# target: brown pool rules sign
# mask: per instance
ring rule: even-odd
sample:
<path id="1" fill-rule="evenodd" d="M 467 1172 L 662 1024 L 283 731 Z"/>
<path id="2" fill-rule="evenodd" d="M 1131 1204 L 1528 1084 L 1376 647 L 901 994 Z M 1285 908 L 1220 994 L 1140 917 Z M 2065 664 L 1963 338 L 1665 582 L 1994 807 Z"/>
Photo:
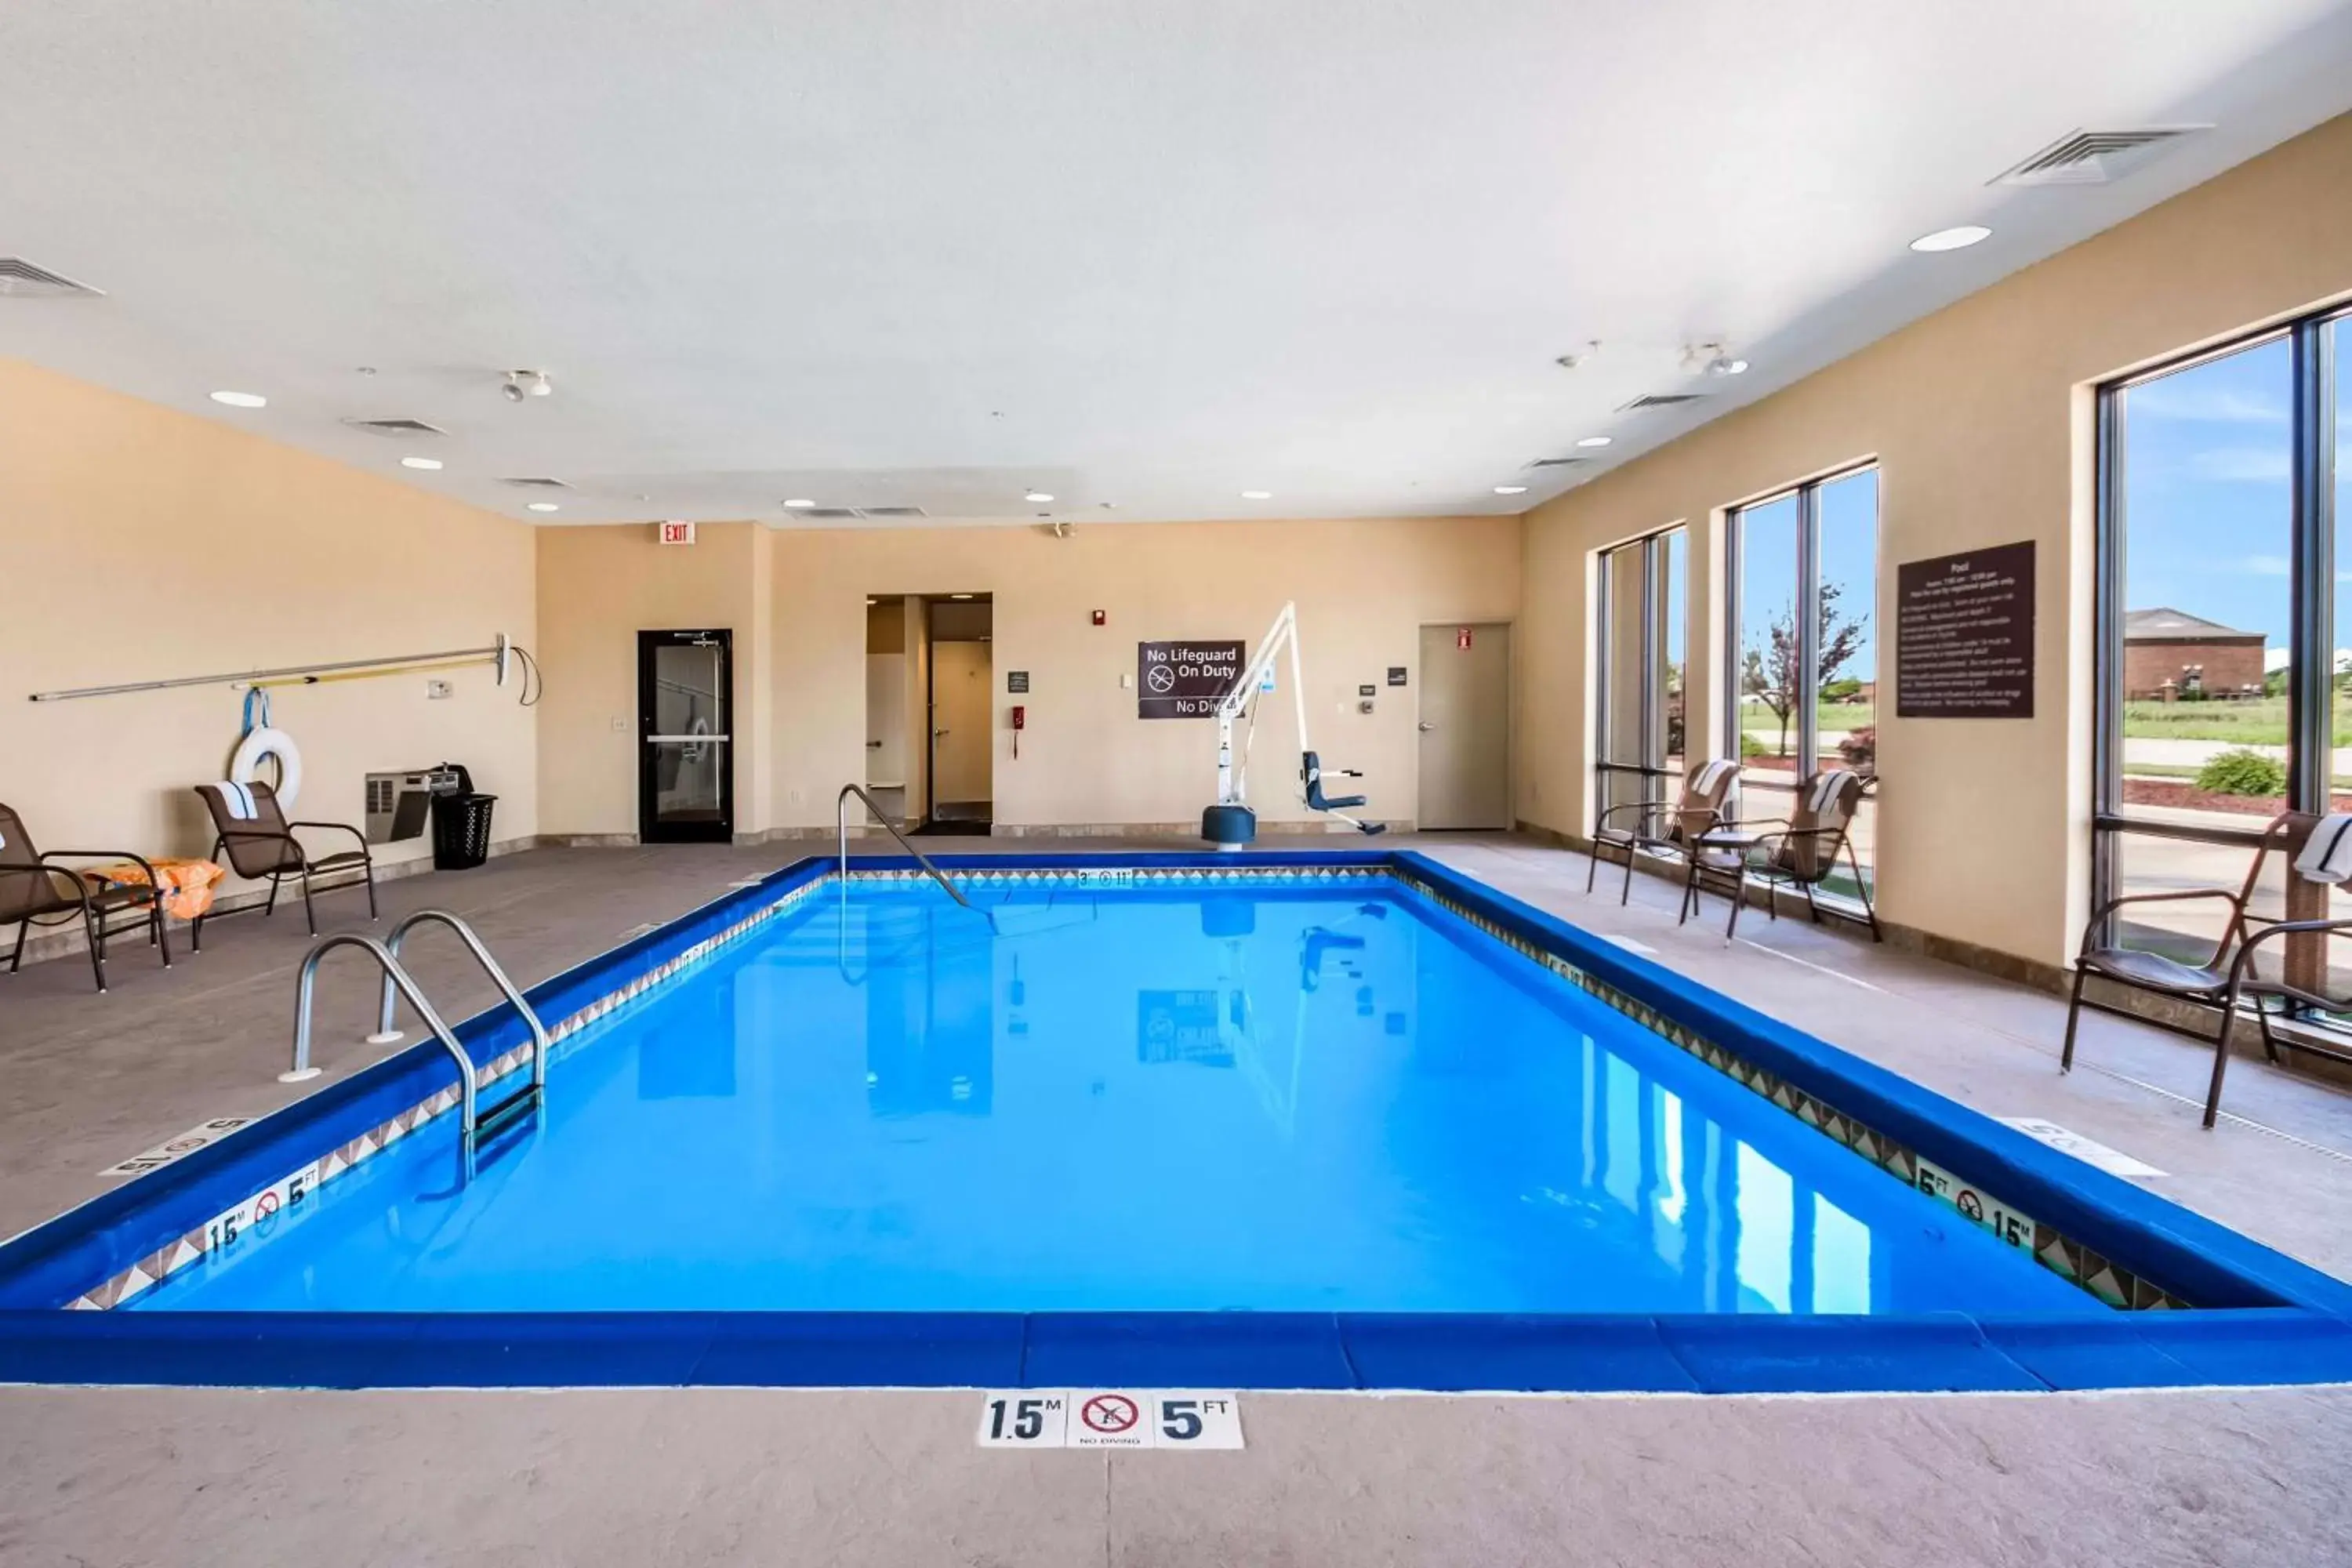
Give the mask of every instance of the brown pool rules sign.
<path id="1" fill-rule="evenodd" d="M 1138 717 L 1146 720 L 1213 717 L 1218 701 L 1239 676 L 1245 655 L 1245 645 L 1239 641 L 1161 641 L 1139 643 Z"/>
<path id="2" fill-rule="evenodd" d="M 2032 718 L 2033 711 L 2035 586 L 2033 542 L 2030 541 L 1899 565 L 1898 577 L 1895 712 L 1902 718 Z"/>

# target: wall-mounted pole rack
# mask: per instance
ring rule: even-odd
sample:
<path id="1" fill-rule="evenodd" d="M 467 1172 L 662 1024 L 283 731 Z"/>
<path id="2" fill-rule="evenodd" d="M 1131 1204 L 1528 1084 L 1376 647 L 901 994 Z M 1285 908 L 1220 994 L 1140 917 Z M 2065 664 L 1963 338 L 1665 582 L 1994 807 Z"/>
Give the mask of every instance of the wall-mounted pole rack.
<path id="1" fill-rule="evenodd" d="M 267 682 L 293 681 L 336 675 L 410 673 L 420 666 L 483 661 L 496 664 L 499 685 L 505 685 L 511 645 L 502 633 L 488 647 L 216 674 L 30 693 L 29 700 L 35 702 L 57 701 L 216 684 L 243 686 Z"/>

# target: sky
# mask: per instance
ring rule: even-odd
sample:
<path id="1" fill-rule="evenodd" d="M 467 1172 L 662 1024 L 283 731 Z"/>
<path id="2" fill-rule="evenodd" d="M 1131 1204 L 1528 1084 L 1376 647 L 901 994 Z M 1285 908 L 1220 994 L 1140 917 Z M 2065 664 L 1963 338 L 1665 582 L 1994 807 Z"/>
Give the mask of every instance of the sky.
<path id="1" fill-rule="evenodd" d="M 2290 345 L 2282 338 L 2129 389 L 2124 395 L 2124 503 L 2126 608 L 2168 606 L 2242 630 L 2262 632 L 2273 651 L 2286 647 L 2291 613 L 2289 573 L 2292 456 Z M 2336 645 L 2352 640 L 2352 458 L 2343 458 L 2337 475 L 2338 571 L 2336 590 Z M 2352 426 L 2352 407 L 2340 409 L 2336 447 L 2344 453 Z M 2352 345 L 2340 321 L 2333 326 L 2340 351 Z"/>
<path id="2" fill-rule="evenodd" d="M 1842 619 L 1861 619 L 1864 635 L 1856 653 L 1834 678 L 1875 680 L 1878 629 L 1874 610 L 1877 573 L 1877 472 L 1866 469 L 1823 485 L 1820 489 L 1821 561 L 1822 582 L 1842 585 L 1837 609 Z M 1740 548 L 1740 647 L 1769 652 L 1771 625 L 1792 610 L 1797 571 L 1797 500 L 1793 494 L 1765 505 L 1743 510 Z"/>

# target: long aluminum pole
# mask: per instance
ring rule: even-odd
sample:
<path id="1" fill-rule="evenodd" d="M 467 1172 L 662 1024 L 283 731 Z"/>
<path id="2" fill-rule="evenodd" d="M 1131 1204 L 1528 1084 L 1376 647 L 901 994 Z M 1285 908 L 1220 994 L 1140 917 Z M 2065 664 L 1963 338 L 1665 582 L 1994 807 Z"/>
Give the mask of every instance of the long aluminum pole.
<path id="1" fill-rule="evenodd" d="M 329 663 L 299 665 L 268 669 L 236 671 L 209 675 L 30 693 L 29 701 L 45 702 L 241 681 L 252 681 L 385 667 L 387 673 L 398 673 L 399 668 L 438 660 L 494 659 L 503 663 L 508 645 L 504 637 L 489 647 Z"/>

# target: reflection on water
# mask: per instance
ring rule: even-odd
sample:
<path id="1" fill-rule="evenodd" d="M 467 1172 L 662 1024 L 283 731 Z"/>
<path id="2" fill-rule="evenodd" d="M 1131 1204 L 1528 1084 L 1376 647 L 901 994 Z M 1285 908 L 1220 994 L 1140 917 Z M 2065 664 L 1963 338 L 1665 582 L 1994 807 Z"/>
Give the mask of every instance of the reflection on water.
<path id="1" fill-rule="evenodd" d="M 2096 1304 L 1723 1077 L 1410 894 L 1391 888 L 1015 891 L 986 921 L 913 885 L 871 889 L 786 918 L 590 1030 L 555 1066 L 545 1127 L 454 1194 L 434 1149 L 454 1134 L 439 1124 L 325 1191 L 299 1223 L 262 1247 L 209 1263 L 143 1299 L 155 1307 L 485 1310 L 689 1307 L 880 1310 L 1210 1309 L 1482 1311 L 1876 1311 L 2011 1307 L 2097 1311 Z"/>

